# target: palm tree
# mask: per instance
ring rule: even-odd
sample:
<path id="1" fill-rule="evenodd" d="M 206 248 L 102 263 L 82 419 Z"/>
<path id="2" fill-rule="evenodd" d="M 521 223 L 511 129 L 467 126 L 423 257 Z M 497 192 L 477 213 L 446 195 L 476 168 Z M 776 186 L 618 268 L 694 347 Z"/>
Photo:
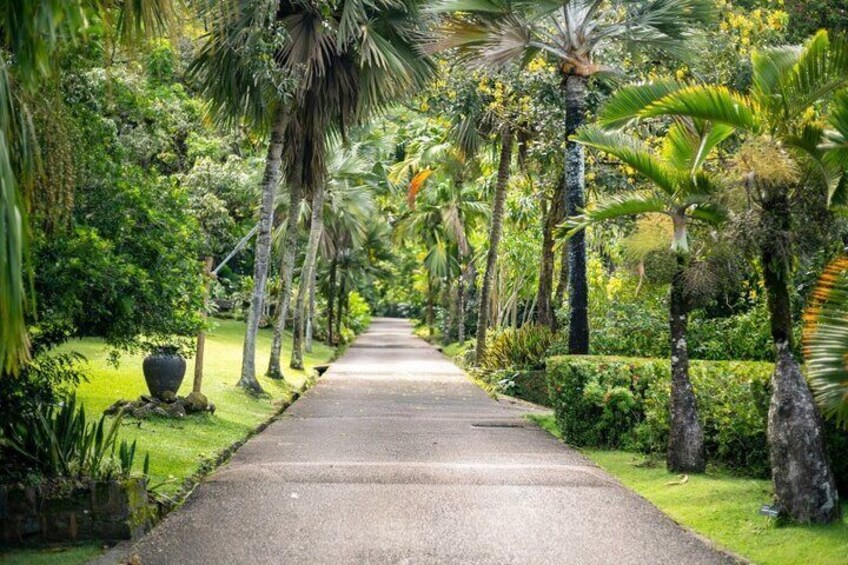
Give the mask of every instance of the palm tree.
<path id="1" fill-rule="evenodd" d="M 622 89 L 606 106 L 600 121 L 610 126 L 622 125 L 635 117 L 688 116 L 723 124 L 745 133 L 747 138 L 738 158 L 750 199 L 759 212 L 760 261 L 768 303 L 777 364 L 772 379 L 773 392 L 768 417 L 768 436 L 776 499 L 792 518 L 801 522 L 831 522 L 840 516 L 837 491 L 823 443 L 820 418 L 807 382 L 793 354 L 792 318 L 790 292 L 792 256 L 792 195 L 818 180 L 827 193 L 828 203 L 843 203 L 845 183 L 839 181 L 839 171 L 825 149 L 827 138 L 822 127 L 807 116 L 833 97 L 834 93 L 848 86 L 848 41 L 831 38 L 822 30 L 800 48 L 789 47 L 763 50 L 752 56 L 753 85 L 750 94 L 739 93 L 722 86 L 700 85 L 692 86 L 669 81 Z"/>
<path id="2" fill-rule="evenodd" d="M 649 47 L 680 55 L 692 34 L 692 26 L 710 20 L 714 3 L 709 0 L 609 0 L 438 0 L 435 5 L 436 12 L 454 14 L 444 26 L 444 37 L 440 48 L 459 48 L 461 53 L 495 66 L 502 66 L 510 62 L 528 63 L 540 52 L 556 61 L 566 110 L 565 131 L 568 140 L 585 121 L 589 79 L 607 69 L 594 60 L 598 53 L 612 46 L 622 46 L 629 49 Z M 569 240 L 569 276 L 570 292 L 569 349 L 571 353 L 587 353 L 589 348 L 588 307 L 588 289 L 586 275 L 586 253 L 584 235 L 579 233 Z M 546 223 L 549 230 L 563 218 L 562 213 L 573 215 L 584 206 L 584 158 L 582 146 L 569 140 L 566 144 L 564 184 L 557 188 L 549 212 L 554 218 Z M 539 322 L 554 325 L 551 303 L 553 254 L 547 241 L 540 275 Z"/>
<path id="3" fill-rule="evenodd" d="M 667 463 L 669 470 L 677 472 L 703 472 L 706 464 L 702 429 L 698 420 L 697 403 L 689 377 L 689 358 L 687 344 L 687 323 L 689 306 L 684 283 L 685 271 L 690 253 L 687 225 L 690 219 L 717 226 L 724 218 L 724 211 L 716 202 L 717 182 L 702 168 L 711 151 L 733 132 L 733 128 L 722 125 L 712 126 L 706 123 L 680 120 L 670 128 L 664 140 L 661 156 L 656 155 L 642 142 L 618 132 L 609 133 L 595 128 L 585 128 L 574 138 L 575 142 L 608 153 L 635 170 L 651 183 L 652 190 L 611 197 L 568 219 L 568 236 L 572 237 L 590 225 L 622 217 L 652 213 L 671 217 L 673 228 L 671 247 L 676 256 L 676 267 L 672 279 L 669 302 L 669 319 L 671 334 L 671 358 L 672 380 L 670 403 L 671 420 Z"/>
<path id="4" fill-rule="evenodd" d="M 119 39 L 126 43 L 164 31 L 173 21 L 175 1 L 169 0 L 138 0 L 130 3 L 113 0 L 32 0 L 23 2 L 6 2 L 0 12 L 0 328 L 0 374 L 15 373 L 29 357 L 29 343 L 25 320 L 24 251 L 27 235 L 24 195 L 31 189 L 41 164 L 35 155 L 37 140 L 30 121 L 27 98 L 38 95 L 39 90 L 56 77 L 56 50 L 81 39 L 91 22 L 100 20 L 108 30 L 117 32 Z"/>
<path id="5" fill-rule="evenodd" d="M 423 28 L 418 16 L 419 0 L 343 1 L 330 6 L 320 1 L 281 0 L 277 2 L 233 0 L 228 10 L 219 10 L 202 57 L 206 89 L 216 107 L 231 115 L 247 114 L 258 123 L 269 123 L 272 134 L 260 214 L 261 228 L 258 234 L 254 281 L 240 384 L 248 389 L 261 390 L 255 375 L 255 337 L 263 304 L 270 249 L 270 231 L 273 218 L 273 192 L 282 165 L 289 188 L 311 198 L 313 214 L 301 278 L 308 281 L 314 267 L 322 225 L 325 138 L 330 128 L 344 129 L 409 88 L 423 83 L 433 69 L 430 60 L 417 48 L 423 38 Z M 300 284 L 294 315 L 294 342 L 291 366 L 302 367 L 302 348 L 308 284 Z"/>
<path id="6" fill-rule="evenodd" d="M 279 379 L 283 378 L 281 363 L 281 352 L 283 338 L 291 296 L 294 274 L 294 269 L 298 246 L 299 206 L 303 202 L 299 187 L 290 185 L 288 192 L 288 215 L 282 227 L 282 241 L 278 244 L 281 261 L 279 273 L 280 281 L 280 287 L 277 296 L 274 329 L 268 366 L 266 373 L 270 378 Z"/>
<path id="7" fill-rule="evenodd" d="M 297 121 L 306 137 L 312 144 L 301 156 L 307 169 L 312 169 L 311 175 L 304 174 L 304 186 L 312 195 L 312 214 L 309 236 L 301 276 L 301 281 L 308 281 L 314 271 L 323 225 L 324 184 L 326 171 L 324 161 L 326 132 L 331 127 L 342 133 L 352 124 L 363 121 L 370 113 L 385 106 L 410 90 L 423 85 L 434 69 L 433 61 L 421 51 L 426 29 L 420 10 L 423 0 L 382 0 L 375 2 L 346 0 L 329 7 L 323 4 L 312 8 L 288 34 L 295 39 L 290 51 L 307 56 L 305 60 L 314 63 L 315 69 L 306 73 L 304 93 L 298 100 L 300 116 Z M 300 284 L 294 312 L 294 335 L 290 367 L 303 369 L 303 346 L 309 284 Z M 280 20 L 285 25 L 290 25 L 289 20 Z"/>

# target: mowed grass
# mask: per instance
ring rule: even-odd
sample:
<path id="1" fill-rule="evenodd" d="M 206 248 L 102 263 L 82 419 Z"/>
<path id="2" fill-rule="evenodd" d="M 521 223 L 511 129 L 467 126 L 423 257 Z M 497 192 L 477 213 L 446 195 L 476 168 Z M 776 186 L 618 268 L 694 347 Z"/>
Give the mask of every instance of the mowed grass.
<path id="1" fill-rule="evenodd" d="M 140 468 L 146 452 L 150 454 L 151 485 L 163 484 L 159 489 L 165 493 L 175 491 L 185 478 L 194 474 L 205 459 L 213 457 L 234 442 L 243 438 L 275 412 L 283 400 L 289 398 L 293 390 L 301 386 L 314 365 L 325 363 L 334 355 L 332 349 L 315 341 L 312 353 L 307 353 L 305 359 L 306 371 L 296 371 L 288 368 L 291 340 L 288 334 L 284 341 L 283 364 L 285 381 L 279 381 L 260 376 L 260 382 L 268 395 L 259 397 L 248 394 L 236 386 L 240 375 L 243 340 L 245 325 L 238 321 L 218 320 L 215 327 L 207 336 L 204 369 L 203 392 L 216 407 L 214 414 L 193 415 L 181 420 L 151 418 L 141 421 L 130 418 L 124 420 L 120 437 L 129 441 L 138 440 L 136 463 Z M 117 368 L 108 363 L 108 351 L 100 339 L 71 340 L 62 346 L 63 350 L 77 351 L 86 357 L 89 381 L 81 384 L 76 391 L 78 399 L 84 404 L 90 417 L 97 416 L 118 399 L 136 399 L 143 394 L 148 394 L 141 367 L 144 355 L 124 355 Z M 257 373 L 262 375 L 267 367 L 271 336 L 271 330 L 261 330 L 257 346 Z M 186 395 L 192 391 L 194 361 L 189 359 L 185 379 L 178 394 Z"/>
<path id="2" fill-rule="evenodd" d="M 177 490 L 186 478 L 191 477 L 206 459 L 213 458 L 233 443 L 242 439 L 277 411 L 282 401 L 290 398 L 292 392 L 304 383 L 313 366 L 325 363 L 332 358 L 334 350 L 315 341 L 312 352 L 305 355 L 306 371 L 287 369 L 291 348 L 291 335 L 286 335 L 283 354 L 285 382 L 259 377 L 267 396 L 252 396 L 235 386 L 239 379 L 245 326 L 241 321 L 217 320 L 215 328 L 207 336 L 204 369 L 203 392 L 216 407 L 215 414 L 192 415 L 182 420 L 152 418 L 141 421 L 130 418 L 124 419 L 120 437 L 130 441 L 137 440 L 136 466 L 140 469 L 146 452 L 150 454 L 151 484 L 167 495 Z M 148 394 L 141 367 L 144 355 L 124 355 L 117 368 L 108 363 L 108 350 L 100 339 L 87 338 L 68 342 L 60 348 L 64 351 L 76 351 L 85 356 L 89 381 L 81 384 L 76 391 L 78 399 L 84 403 L 89 419 L 99 418 L 100 413 L 118 399 L 136 399 L 143 394 Z M 99 555 L 103 551 L 99 543 L 42 548 L 18 549 L 0 553 L 0 563 L 11 565 L 80 565 Z M 260 330 L 257 348 L 257 372 L 264 375 L 270 350 L 271 330 Z M 185 379 L 178 394 L 186 395 L 192 390 L 194 361 L 189 359 Z"/>
<path id="3" fill-rule="evenodd" d="M 779 525 L 771 520 L 758 514 L 760 507 L 772 500 L 772 487 L 770 481 L 741 478 L 720 470 L 710 470 L 706 475 L 691 475 L 685 484 L 668 484 L 679 481 L 680 476 L 667 472 L 663 461 L 648 462 L 643 455 L 619 451 L 581 450 L 584 454 L 628 487 L 648 500 L 673 519 L 727 549 L 756 563 L 781 565 L 790 564 L 845 565 L 848 561 L 848 503 L 843 503 L 843 519 L 840 523 L 824 526 Z M 552 415 L 530 417 L 537 424 L 561 438 Z"/>
<path id="4" fill-rule="evenodd" d="M 85 545 L 30 549 L 19 549 L 4 553 L 0 553 L 0 562 L 4 565 L 80 565 L 97 557 L 104 551 L 99 544 L 83 544 Z"/>

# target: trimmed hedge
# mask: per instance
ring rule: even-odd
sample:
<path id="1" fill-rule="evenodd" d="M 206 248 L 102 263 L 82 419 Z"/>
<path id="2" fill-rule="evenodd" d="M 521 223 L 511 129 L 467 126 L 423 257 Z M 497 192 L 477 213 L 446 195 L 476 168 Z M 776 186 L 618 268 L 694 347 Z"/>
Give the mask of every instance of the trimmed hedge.
<path id="1" fill-rule="evenodd" d="M 511 370 L 507 369 L 486 373 L 485 379 L 489 384 L 497 387 L 497 389 L 508 395 L 543 406 L 552 407 L 545 371 L 537 370 Z"/>
<path id="2" fill-rule="evenodd" d="M 665 359 L 579 356 L 550 357 L 547 366 L 547 382 L 558 426 L 567 442 L 577 446 L 626 449 L 650 453 L 664 453 L 667 445 L 669 425 L 670 363 Z M 699 415 L 704 431 L 708 460 L 748 475 L 767 477 L 770 473 L 766 432 L 768 407 L 771 394 L 770 380 L 773 363 L 726 361 L 691 361 L 690 376 L 698 401 Z M 826 423 L 826 440 L 841 492 L 848 492 L 848 434 Z"/>

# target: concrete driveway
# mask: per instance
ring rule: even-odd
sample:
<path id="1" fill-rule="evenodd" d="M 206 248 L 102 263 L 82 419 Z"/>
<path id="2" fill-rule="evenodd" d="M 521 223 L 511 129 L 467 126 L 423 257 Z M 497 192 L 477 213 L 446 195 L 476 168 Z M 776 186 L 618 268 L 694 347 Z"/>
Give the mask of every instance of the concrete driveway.
<path id="1" fill-rule="evenodd" d="M 239 450 L 232 460 L 199 486 L 189 500 L 135 546 L 143 564 L 473 563 L 477 564 L 654 563 L 721 563 L 729 561 L 619 484 L 591 462 L 522 418 L 528 408 L 491 399 L 439 352 L 413 335 L 408 321 L 377 318 L 315 386 L 277 421 Z"/>

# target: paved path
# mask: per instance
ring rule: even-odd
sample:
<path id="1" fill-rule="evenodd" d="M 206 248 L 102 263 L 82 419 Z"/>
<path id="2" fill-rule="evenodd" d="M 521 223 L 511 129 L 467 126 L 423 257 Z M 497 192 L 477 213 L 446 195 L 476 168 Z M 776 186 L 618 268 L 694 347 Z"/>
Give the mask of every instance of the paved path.
<path id="1" fill-rule="evenodd" d="M 719 563 L 727 561 L 634 494 L 625 489 L 589 461 L 521 418 L 526 408 L 490 399 L 435 349 L 413 336 L 407 321 L 378 318 L 318 384 L 288 410 L 282 418 L 245 445 L 230 462 L 204 482 L 186 503 L 135 547 L 144 565 L 166 564 L 451 563 L 582 563 Z"/>

